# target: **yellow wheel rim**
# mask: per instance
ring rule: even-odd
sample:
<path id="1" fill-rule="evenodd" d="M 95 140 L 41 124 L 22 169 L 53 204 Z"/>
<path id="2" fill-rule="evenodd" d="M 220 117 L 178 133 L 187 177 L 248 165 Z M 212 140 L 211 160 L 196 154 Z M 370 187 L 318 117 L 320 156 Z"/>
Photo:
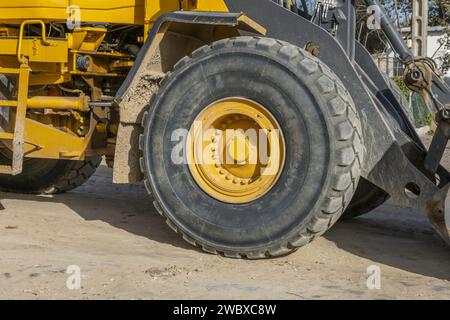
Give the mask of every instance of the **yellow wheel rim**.
<path id="1" fill-rule="evenodd" d="M 263 196 L 274 186 L 281 174 L 285 160 L 285 143 L 282 131 L 274 116 L 265 107 L 254 101 L 242 98 L 227 98 L 213 103 L 204 109 L 196 118 L 189 132 L 186 153 L 190 171 L 194 179 L 201 189 L 214 198 L 222 202 L 237 204 L 251 202 Z"/>

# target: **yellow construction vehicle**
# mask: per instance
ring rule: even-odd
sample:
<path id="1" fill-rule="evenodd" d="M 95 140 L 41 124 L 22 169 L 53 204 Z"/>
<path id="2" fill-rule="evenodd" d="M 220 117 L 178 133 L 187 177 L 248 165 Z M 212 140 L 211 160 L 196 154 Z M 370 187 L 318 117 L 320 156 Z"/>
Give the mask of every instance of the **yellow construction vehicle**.
<path id="1" fill-rule="evenodd" d="M 0 189 L 7 192 L 56 194 L 78 187 L 93 174 L 103 158 L 113 170 L 113 182 L 118 183 L 144 182 L 158 210 L 170 226 L 188 242 L 208 252 L 239 258 L 261 258 L 283 255 L 303 246 L 324 233 L 343 215 L 350 217 L 362 214 L 383 203 L 390 195 L 396 203 L 421 209 L 441 236 L 448 241 L 450 217 L 445 208 L 445 198 L 449 187 L 450 173 L 439 165 L 450 134 L 449 123 L 450 90 L 441 79 L 433 61 L 413 56 L 385 15 L 381 15 L 380 26 L 405 64 L 405 81 L 412 90 L 422 93 L 435 117 L 439 129 L 428 151 L 416 133 L 408 115 L 408 108 L 398 88 L 377 69 L 367 51 L 355 41 L 355 6 L 350 0 L 316 1 L 311 9 L 305 1 L 233 0 L 22 0 L 15 3 L 0 0 Z M 366 4 L 384 11 L 377 0 L 366 0 Z"/>

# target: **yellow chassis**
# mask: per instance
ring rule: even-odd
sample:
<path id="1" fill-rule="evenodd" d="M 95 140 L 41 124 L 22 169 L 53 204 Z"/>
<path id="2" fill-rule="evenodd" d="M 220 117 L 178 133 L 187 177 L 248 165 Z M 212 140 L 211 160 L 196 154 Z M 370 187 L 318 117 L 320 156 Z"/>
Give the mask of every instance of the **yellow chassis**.
<path id="1" fill-rule="evenodd" d="M 0 140 L 13 156 L 11 166 L 0 166 L 0 173 L 21 174 L 23 157 L 74 160 L 83 160 L 86 156 L 103 155 L 109 152 L 107 147 L 93 147 L 92 140 L 94 135 L 106 139 L 105 123 L 99 123 L 92 115 L 92 110 L 89 106 L 89 101 L 100 101 L 98 80 L 104 78 L 124 79 L 133 65 L 134 56 L 114 51 L 100 51 L 99 48 L 108 32 L 106 27 L 79 27 L 74 29 L 63 38 L 47 38 L 47 27 L 49 23 L 65 23 L 78 16 L 82 23 L 97 24 L 133 25 L 142 27 L 144 36 L 138 40 L 144 43 L 149 32 L 162 14 L 176 10 L 229 12 L 223 0 L 107 0 L 103 1 L 79 0 L 23 0 L 18 4 L 4 0 L 0 0 L 0 73 L 16 80 L 16 90 L 10 100 L 0 100 L 0 107 L 10 109 L 9 124 L 1 127 Z M 80 76 L 91 85 L 92 93 L 89 97 L 82 94 L 78 97 L 32 93 L 30 88 L 49 85 L 55 86 L 70 82 L 74 76 Z M 75 132 L 72 120 L 61 124 L 58 115 L 70 115 L 64 119 L 76 119 L 78 126 L 84 126 L 82 134 Z M 77 59 L 80 55 L 89 59 L 89 69 L 81 71 L 77 67 Z M 25 36 L 25 31 L 31 27 L 40 29 L 41 36 Z M 40 110 L 38 115 L 30 114 L 31 110 Z M 166 27 L 160 31 L 161 35 L 170 28 Z"/>

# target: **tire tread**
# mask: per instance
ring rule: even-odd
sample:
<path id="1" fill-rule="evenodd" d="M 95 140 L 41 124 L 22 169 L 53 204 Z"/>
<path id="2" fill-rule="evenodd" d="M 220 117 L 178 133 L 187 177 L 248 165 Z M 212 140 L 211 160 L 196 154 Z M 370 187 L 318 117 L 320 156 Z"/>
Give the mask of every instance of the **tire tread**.
<path id="1" fill-rule="evenodd" d="M 186 239 L 194 243 L 204 251 L 215 254 L 219 253 L 227 257 L 237 258 L 258 259 L 285 255 L 309 243 L 329 229 L 341 216 L 349 203 L 358 185 L 360 168 L 363 156 L 362 131 L 357 110 L 348 92 L 330 69 L 318 59 L 301 49 L 285 42 L 268 38 L 248 37 L 240 37 L 221 40 L 198 49 L 189 57 L 183 58 L 176 66 L 177 71 L 182 69 L 200 57 L 212 50 L 230 47 L 237 43 L 241 46 L 263 49 L 270 52 L 277 52 L 280 58 L 289 63 L 295 63 L 297 67 L 309 74 L 308 81 L 321 90 L 321 94 L 328 102 L 329 121 L 336 133 L 334 143 L 338 146 L 337 153 L 340 157 L 334 161 L 335 173 L 331 188 L 327 192 L 326 198 L 317 214 L 310 220 L 302 231 L 277 244 L 248 252 L 225 251 L 221 252 L 198 240 L 193 240 L 188 234 L 181 235 Z M 182 229 L 177 227 L 175 222 L 169 218 L 158 199 L 155 199 L 154 205 L 161 214 L 166 217 L 168 225 L 178 233 L 183 233 Z M 149 193 L 154 194 L 145 169 L 142 167 L 146 182 L 145 185 Z M 161 83 L 163 85 L 167 84 L 174 73 L 169 73 Z M 145 145 L 141 145 L 141 151 L 144 152 Z M 353 161 L 345 161 L 344 157 Z M 144 127 L 148 124 L 143 122 Z"/>

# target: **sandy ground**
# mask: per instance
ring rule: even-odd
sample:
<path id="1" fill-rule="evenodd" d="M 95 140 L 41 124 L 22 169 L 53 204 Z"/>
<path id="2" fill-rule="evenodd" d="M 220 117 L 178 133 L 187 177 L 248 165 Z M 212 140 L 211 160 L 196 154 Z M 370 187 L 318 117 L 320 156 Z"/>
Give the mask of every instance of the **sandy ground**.
<path id="1" fill-rule="evenodd" d="M 203 253 L 186 244 L 168 228 L 155 210 L 141 185 L 112 185 L 110 169 L 102 166 L 87 184 L 73 192 L 52 197 L 1 194 L 3 208 L 0 212 L 0 298 L 63 299 L 198 299 L 319 299 L 364 299 L 369 298 L 392 299 L 450 299 L 450 249 L 435 235 L 424 216 L 409 209 L 388 204 L 365 216 L 349 222 L 340 222 L 322 238 L 286 257 L 262 261 L 231 260 Z M 68 265 L 78 265 L 81 270 L 81 289 L 69 290 L 66 286 Z M 381 289 L 369 290 L 366 285 L 368 266 L 377 265 L 381 271 Z"/>

